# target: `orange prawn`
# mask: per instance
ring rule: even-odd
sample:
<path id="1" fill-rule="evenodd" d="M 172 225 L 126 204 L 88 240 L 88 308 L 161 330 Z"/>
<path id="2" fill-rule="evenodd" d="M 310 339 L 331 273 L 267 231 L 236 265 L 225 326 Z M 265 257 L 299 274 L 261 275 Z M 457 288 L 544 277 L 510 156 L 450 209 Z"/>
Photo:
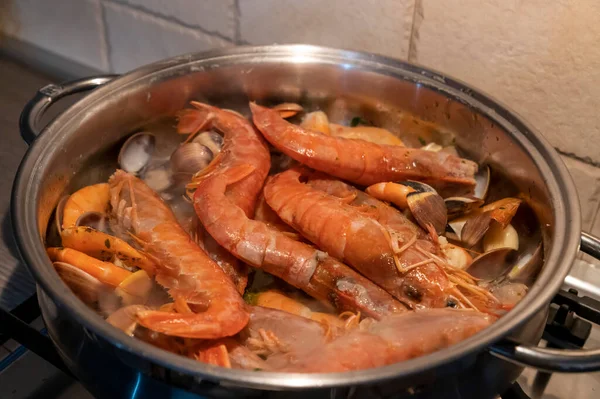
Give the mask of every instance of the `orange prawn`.
<path id="1" fill-rule="evenodd" d="M 244 301 L 231 281 L 216 263 L 210 259 L 206 253 L 194 243 L 188 234 L 178 223 L 172 211 L 152 189 L 139 179 L 119 169 L 109 180 L 112 211 L 120 226 L 130 231 L 142 246 L 144 251 L 157 265 L 155 278 L 158 283 L 168 289 L 170 295 L 178 301 L 182 301 L 191 310 L 183 314 L 153 310 L 144 310 L 137 313 L 139 323 L 149 329 L 169 335 L 193 338 L 215 339 L 236 334 L 247 324 L 249 317 Z"/>
<path id="2" fill-rule="evenodd" d="M 341 310 L 359 310 L 364 314 L 380 317 L 391 312 L 404 310 L 403 306 L 374 284 L 326 254 L 275 229 L 260 221 L 250 219 L 247 212 L 232 197 L 230 187 L 238 185 L 264 165 L 268 168 L 270 158 L 266 146 L 256 147 L 243 158 L 237 157 L 238 151 L 235 147 L 262 140 L 246 119 L 235 114 L 197 103 L 213 115 L 213 124 L 224 133 L 224 146 L 218 161 L 210 166 L 211 170 L 195 177 L 189 187 L 195 189 L 193 200 L 196 213 L 207 231 L 221 245 L 238 258 L 252 266 L 263 269 L 318 299 L 329 302 Z"/>
<path id="3" fill-rule="evenodd" d="M 254 123 L 268 141 L 279 150 L 294 159 L 312 168 L 360 185 L 370 185 L 381 182 L 405 180 L 419 180 L 439 189 L 454 187 L 468 191 L 473 189 L 475 185 L 474 175 L 477 170 L 477 163 L 443 152 L 434 152 L 393 145 L 382 145 L 359 139 L 349 139 L 331 136 L 308 130 L 288 122 L 282 118 L 277 111 L 250 102 Z"/>
<path id="4" fill-rule="evenodd" d="M 431 309 L 389 316 L 381 321 L 360 327 L 337 339 L 332 342 L 319 345 L 307 353 L 294 356 L 292 362 L 276 371 L 315 373 L 320 372 L 340 372 L 378 367 L 418 357 L 455 344 L 471 336 L 490 325 L 496 318 L 478 312 L 449 309 Z"/>
<path id="5" fill-rule="evenodd" d="M 235 205 L 241 208 L 248 217 L 253 217 L 257 198 L 270 168 L 270 159 L 266 145 L 261 136 L 256 134 L 244 134 L 245 130 L 254 131 L 254 127 L 244 118 L 232 111 L 224 110 L 197 102 L 192 101 L 191 105 L 196 109 L 184 109 L 179 114 L 178 133 L 194 135 L 200 131 L 213 128 L 222 132 L 228 131 L 235 136 L 229 138 L 235 140 L 239 145 L 225 145 L 213 163 L 198 174 L 210 173 L 221 158 L 225 158 L 231 167 L 241 163 L 250 165 L 254 168 L 253 172 L 228 187 L 226 195 Z M 217 244 L 210 235 L 204 234 L 203 243 L 206 250 L 233 280 L 239 292 L 243 293 L 247 283 L 249 270 L 247 266 L 240 262 Z M 228 114 L 231 118 L 220 118 L 216 115 L 222 112 Z"/>
<path id="6" fill-rule="evenodd" d="M 348 200 L 332 196 L 301 181 L 309 180 L 311 173 L 307 168 L 297 167 L 274 176 L 265 186 L 264 193 L 267 202 L 283 221 L 289 224 L 309 240 L 333 256 L 347 263 L 411 308 L 457 306 L 476 307 L 456 286 L 469 290 L 469 294 L 494 298 L 488 292 L 474 285 L 474 279 L 465 272 L 452 268 L 440 257 L 435 254 L 437 248 L 429 241 L 423 240 L 416 227 L 406 219 L 395 219 L 373 208 L 362 209 L 348 204 Z M 379 222 L 374 216 L 384 214 L 384 223 Z"/>

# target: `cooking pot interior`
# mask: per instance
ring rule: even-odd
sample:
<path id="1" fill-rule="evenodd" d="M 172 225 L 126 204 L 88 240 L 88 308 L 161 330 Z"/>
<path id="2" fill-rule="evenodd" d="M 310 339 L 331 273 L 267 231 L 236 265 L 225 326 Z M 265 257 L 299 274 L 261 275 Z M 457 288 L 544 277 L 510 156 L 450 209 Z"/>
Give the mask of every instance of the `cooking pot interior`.
<path id="1" fill-rule="evenodd" d="M 309 110 L 320 109 L 326 111 L 333 122 L 346 123 L 356 116 L 398 134 L 408 145 L 419 146 L 421 141 L 434 141 L 447 145 L 456 145 L 463 154 L 481 164 L 489 164 L 493 172 L 492 196 L 522 195 L 531 212 L 523 219 L 527 223 L 521 231 L 521 246 L 536 246 L 541 241 L 539 225 L 543 231 L 545 252 L 551 248 L 553 209 L 543 176 L 528 151 L 515 137 L 519 132 L 508 133 L 499 121 L 491 119 L 485 111 L 469 104 L 470 94 L 444 87 L 440 82 L 408 70 L 366 70 L 358 63 L 341 63 L 303 59 L 296 63 L 284 63 L 276 59 L 251 60 L 243 63 L 233 59 L 197 61 L 142 76 L 121 86 L 114 82 L 113 90 L 82 108 L 69 122 L 51 125 L 49 130 L 59 130 L 60 144 L 50 145 L 38 210 L 38 220 L 41 237 L 46 237 L 46 228 L 54 207 L 61 196 L 85 185 L 105 181 L 116 168 L 117 151 L 124 138 L 152 121 L 172 117 L 192 100 L 203 101 L 249 115 L 248 101 L 263 103 L 297 102 Z"/>

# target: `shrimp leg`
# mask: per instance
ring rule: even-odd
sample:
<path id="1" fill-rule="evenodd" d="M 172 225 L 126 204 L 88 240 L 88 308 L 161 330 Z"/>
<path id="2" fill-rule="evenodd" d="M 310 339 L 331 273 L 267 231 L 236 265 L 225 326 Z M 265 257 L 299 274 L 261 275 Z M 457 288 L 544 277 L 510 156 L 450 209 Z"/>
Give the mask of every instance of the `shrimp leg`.
<path id="1" fill-rule="evenodd" d="M 145 327 L 165 334 L 183 337 L 212 339 L 230 336 L 237 333 L 248 323 L 249 317 L 244 301 L 231 281 L 211 258 L 194 243 L 186 231 L 178 224 L 174 214 L 156 193 L 138 178 L 119 170 L 109 180 L 111 198 L 112 212 L 121 226 L 131 232 L 142 245 L 146 254 L 157 263 L 155 280 L 167 289 L 172 297 L 185 301 L 192 311 L 184 314 L 151 310 L 145 310 L 137 313 L 138 322 Z"/>

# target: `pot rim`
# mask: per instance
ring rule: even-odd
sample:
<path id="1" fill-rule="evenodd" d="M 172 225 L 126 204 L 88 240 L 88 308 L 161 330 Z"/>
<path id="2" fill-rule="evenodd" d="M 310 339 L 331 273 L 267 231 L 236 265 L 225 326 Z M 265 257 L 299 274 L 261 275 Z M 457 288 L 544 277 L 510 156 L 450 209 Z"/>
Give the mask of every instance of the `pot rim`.
<path id="1" fill-rule="evenodd" d="M 47 126 L 26 153 L 15 177 L 11 201 L 11 214 L 15 237 L 22 259 L 45 293 L 58 305 L 59 311 L 68 312 L 80 323 L 118 348 L 138 355 L 154 363 L 201 379 L 263 389 L 323 388 L 373 383 L 401 377 L 409 377 L 478 352 L 505 337 L 548 304 L 563 282 L 578 251 L 581 231 L 579 206 L 575 189 L 572 179 L 554 148 L 534 129 L 507 107 L 486 94 L 446 75 L 403 61 L 367 53 L 304 45 L 272 45 L 264 46 L 240 47 L 186 54 L 157 62 L 132 71 L 97 89 L 70 107 Z M 485 329 L 473 336 L 448 348 L 414 359 L 378 368 L 352 372 L 307 374 L 245 371 L 214 367 L 165 351 L 123 334 L 92 312 L 67 289 L 52 268 L 39 235 L 37 219 L 37 201 L 40 193 L 38 181 L 44 169 L 45 151 L 51 141 L 59 141 L 64 138 L 58 134 L 63 126 L 73 121 L 89 106 L 104 99 L 139 79 L 194 63 L 238 58 L 245 61 L 298 63 L 309 62 L 343 64 L 412 81 L 443 93 L 485 115 L 509 133 L 529 154 L 545 179 L 554 210 L 554 238 L 542 271 L 528 293 L 514 309 L 494 323 L 494 327 Z"/>

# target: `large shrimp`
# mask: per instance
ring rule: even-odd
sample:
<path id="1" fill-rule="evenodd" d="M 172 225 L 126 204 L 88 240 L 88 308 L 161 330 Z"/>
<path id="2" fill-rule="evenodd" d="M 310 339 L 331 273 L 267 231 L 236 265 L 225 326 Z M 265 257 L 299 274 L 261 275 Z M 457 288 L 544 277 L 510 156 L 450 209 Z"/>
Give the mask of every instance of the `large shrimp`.
<path id="1" fill-rule="evenodd" d="M 490 325 L 495 318 L 478 312 L 452 309 L 431 309 L 388 316 L 379 322 L 372 323 L 353 330 L 332 342 L 322 344 L 302 355 L 289 356 L 289 364 L 276 371 L 292 372 L 340 372 L 378 367 L 403 361 L 430 353 L 452 345 L 469 337 Z"/>
<path id="2" fill-rule="evenodd" d="M 288 234 L 277 230 L 260 221 L 250 219 L 244 209 L 237 205 L 228 193 L 231 186 L 237 184 L 256 171 L 258 165 L 269 165 L 269 155 L 266 147 L 257 148 L 243 158 L 236 158 L 237 146 L 243 146 L 250 142 L 260 141 L 260 136 L 245 119 L 231 112 L 224 111 L 207 105 L 203 106 L 213 115 L 213 124 L 224 133 L 224 148 L 218 160 L 210 166 L 208 173 L 202 173 L 195 177 L 189 187 L 196 190 L 194 194 L 194 207 L 199 218 L 207 231 L 218 243 L 240 259 L 254 267 L 261 268 L 318 299 L 329 302 L 341 310 L 352 310 L 376 317 L 406 309 L 384 291 L 343 264 L 330 257 L 325 253 L 295 239 Z"/>
<path id="3" fill-rule="evenodd" d="M 232 167 L 242 164 L 250 165 L 255 169 L 242 179 L 228 186 L 226 196 L 249 217 L 253 217 L 257 197 L 261 190 L 270 167 L 270 157 L 265 143 L 261 136 L 256 134 L 245 134 L 246 129 L 254 132 L 252 125 L 245 119 L 231 111 L 221 109 L 193 101 L 190 104 L 197 109 L 186 109 L 180 112 L 180 117 L 177 129 L 179 133 L 188 133 L 192 135 L 203 129 L 214 128 L 222 132 L 229 132 L 229 139 L 235 141 L 238 145 L 233 146 L 226 143 L 214 162 L 205 170 L 200 173 L 208 173 L 217 165 L 222 165 L 218 160 L 226 158 L 227 166 Z M 218 245 L 210 235 L 206 234 L 202 239 L 206 250 L 211 256 L 225 271 L 232 279 L 239 291 L 243 293 L 248 279 L 249 268 L 222 249 Z M 230 118 L 221 118 L 217 116 L 222 112 L 228 114 Z"/>
<path id="4" fill-rule="evenodd" d="M 429 184 L 439 189 L 453 187 L 469 192 L 475 185 L 474 175 L 477 170 L 477 163 L 443 152 L 434 152 L 393 145 L 382 145 L 361 140 L 329 136 L 318 132 L 311 131 L 285 121 L 277 111 L 251 103 L 254 123 L 268 141 L 286 155 L 312 168 L 361 185 L 369 185 L 381 182 L 405 180 L 418 180 Z"/>
<path id="5" fill-rule="evenodd" d="M 218 266 L 205 252 L 194 243 L 186 231 L 178 224 L 174 214 L 158 195 L 139 179 L 119 169 L 109 180 L 112 211 L 120 226 L 130 231 L 142 246 L 145 253 L 154 260 L 157 266 L 155 278 L 158 283 L 167 288 L 171 296 L 187 304 L 190 311 L 184 314 L 152 310 L 139 311 L 137 315 L 139 323 L 145 327 L 165 334 L 183 337 L 213 339 L 237 334 L 247 323 L 249 318 L 244 301 L 231 281 Z"/>
<path id="6" fill-rule="evenodd" d="M 387 226 L 378 221 L 376 217 L 382 213 L 375 208 L 361 208 L 347 204 L 355 197 L 344 199 L 332 196 L 302 182 L 310 177 L 311 173 L 307 168 L 297 167 L 272 177 L 264 189 L 265 199 L 282 220 L 298 230 L 302 235 L 333 256 L 349 264 L 402 302 L 413 308 L 425 307 L 464 306 L 478 308 L 456 286 L 460 286 L 471 294 L 493 300 L 493 295 L 475 285 L 474 279 L 465 272 L 451 267 L 440 257 L 435 254 L 435 248 L 430 241 L 423 240 L 415 227 L 405 217 L 403 223 L 397 219 L 393 228 L 389 225 L 392 216 L 386 215 Z"/>

